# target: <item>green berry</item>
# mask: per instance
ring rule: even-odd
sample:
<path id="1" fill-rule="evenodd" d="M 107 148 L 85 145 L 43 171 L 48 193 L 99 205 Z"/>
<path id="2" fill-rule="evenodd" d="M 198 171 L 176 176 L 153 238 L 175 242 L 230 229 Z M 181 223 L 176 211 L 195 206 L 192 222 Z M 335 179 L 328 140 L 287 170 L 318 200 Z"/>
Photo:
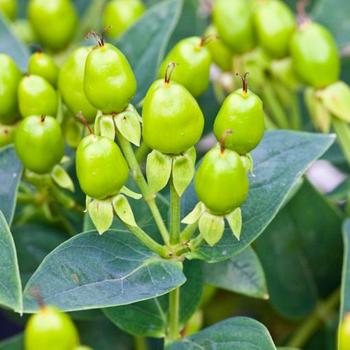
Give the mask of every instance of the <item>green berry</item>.
<path id="1" fill-rule="evenodd" d="M 208 152 L 204 157 L 196 173 L 194 182 L 195 186 L 195 190 L 199 198 L 212 213 L 218 215 L 224 215 L 230 213 L 236 208 L 240 207 L 247 197 L 249 186 L 248 176 L 239 155 L 234 151 L 217 146 Z"/>
<path id="2" fill-rule="evenodd" d="M 8 55 L 0 53 L 0 122 L 6 124 L 11 124 L 17 119 L 19 115 L 17 105 L 18 104 L 17 91 L 19 83 L 22 77 L 22 75 L 15 63 Z"/>
<path id="3" fill-rule="evenodd" d="M 82 140 L 78 147 L 76 155 L 76 169 L 79 182 L 82 189 L 89 197 L 97 199 L 103 199 L 117 194 L 128 179 L 128 166 L 125 159 L 117 145 L 113 141 L 106 137 L 101 136 L 89 135 Z"/>
<path id="4" fill-rule="evenodd" d="M 220 36 L 227 45 L 236 53 L 244 53 L 254 48 L 255 44 L 255 39 L 254 32 L 252 11 L 250 2 L 246 0 L 215 0 L 213 8 L 213 20 L 214 24 L 217 29 Z"/>
<path id="5" fill-rule="evenodd" d="M 84 82 L 85 66 L 86 60 L 91 48 L 87 47 L 82 47 L 75 50 L 68 58 L 60 70 L 58 84 L 59 90 L 64 101 L 68 108 L 76 115 L 81 112 L 88 122 L 93 122 L 98 110 L 90 103 L 85 94 L 84 87 Z"/>
<path id="6" fill-rule="evenodd" d="M 173 80 L 183 85 L 193 96 L 197 97 L 207 90 L 209 85 L 210 67 L 212 59 L 209 51 L 206 46 L 205 40 L 198 37 L 191 37 L 182 40 L 171 50 L 163 62 L 160 69 L 160 78 L 165 75 L 169 63 L 174 62 L 178 65 L 177 66 L 172 75 L 172 80 Z"/>
<path id="7" fill-rule="evenodd" d="M 148 91 L 144 100 L 142 115 L 143 121 L 143 138 L 145 143 L 151 148 L 167 154 L 179 154 L 190 148 L 198 142 L 202 134 L 204 125 L 204 119 L 203 114 L 198 104 L 191 94 L 181 85 L 174 82 L 158 80 L 153 83 Z"/>
<path id="8" fill-rule="evenodd" d="M 15 133 L 15 146 L 17 154 L 26 168 L 36 173 L 41 174 L 49 173 L 54 165 L 58 164 L 64 155 L 64 141 L 61 129 L 56 119 L 50 116 L 29 116 L 21 121 Z"/>
<path id="9" fill-rule="evenodd" d="M 340 73 L 340 60 L 337 47 L 334 39 L 329 31 L 322 26 L 316 23 L 305 23 L 294 35 L 291 42 L 290 49 L 294 70 L 302 81 L 306 84 L 316 88 L 320 88 L 325 87 L 337 81 Z"/>
<path id="10" fill-rule="evenodd" d="M 29 60 L 28 65 L 28 73 L 31 75 L 35 75 L 40 76 L 47 80 L 51 85 L 56 86 L 58 77 L 59 70 L 58 67 L 51 56 L 41 52 L 37 52 L 32 55 Z"/>
<path id="11" fill-rule="evenodd" d="M 77 15 L 75 9 L 71 0 L 30 0 L 28 7 L 28 16 L 33 28 L 41 43 L 48 48 L 56 51 L 64 49 L 69 44 L 73 37 L 76 29 L 77 21 Z"/>
<path id="12" fill-rule="evenodd" d="M 39 76 L 34 75 L 30 75 L 23 78 L 20 83 L 18 89 L 18 98 L 19 108 L 22 116 L 25 117 L 33 115 L 47 115 L 56 116 L 58 107 L 58 97 L 56 92 L 52 86 L 43 78 Z"/>
<path id="13" fill-rule="evenodd" d="M 0 147 L 6 146 L 7 145 L 13 142 L 13 140 L 15 132 L 15 126 L 1 125 L 0 123 Z"/>
<path id="14" fill-rule="evenodd" d="M 73 349 L 75 350 L 93 350 L 89 347 L 85 346 L 79 346 L 75 348 Z"/>
<path id="15" fill-rule="evenodd" d="M 16 19 L 18 10 L 18 5 L 17 0 L 0 0 L 0 13 L 6 17 L 8 19 L 12 21 Z"/>
<path id="16" fill-rule="evenodd" d="M 24 342 L 25 342 L 25 350 L 73 350 L 79 343 L 79 337 L 75 327 L 69 316 L 52 306 L 47 306 L 40 309 L 38 313 L 32 316 L 29 320 L 25 330 Z"/>
<path id="17" fill-rule="evenodd" d="M 112 45 L 100 42 L 99 45 L 90 52 L 87 58 L 85 68 L 84 90 L 88 99 L 93 106 L 106 114 L 116 113 L 120 113 L 126 108 L 136 92 L 137 84 L 134 74 L 126 58 L 121 51 Z"/>
<path id="18" fill-rule="evenodd" d="M 115 39 L 119 37 L 131 26 L 142 16 L 145 11 L 145 7 L 141 0 L 111 0 L 107 5 L 104 11 L 103 16 L 103 27 L 108 28 L 107 34 L 109 37 Z"/>

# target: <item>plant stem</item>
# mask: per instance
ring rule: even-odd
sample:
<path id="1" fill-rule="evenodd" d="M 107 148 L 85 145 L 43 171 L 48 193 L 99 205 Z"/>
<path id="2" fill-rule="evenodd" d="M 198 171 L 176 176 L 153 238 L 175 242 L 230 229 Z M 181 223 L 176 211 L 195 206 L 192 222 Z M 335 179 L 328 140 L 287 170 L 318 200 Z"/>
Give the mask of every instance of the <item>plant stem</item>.
<path id="1" fill-rule="evenodd" d="M 169 295 L 169 325 L 168 336 L 171 341 L 175 340 L 179 338 L 179 322 L 180 300 L 180 288 L 176 288 L 176 289 L 170 292 Z"/>
<path id="2" fill-rule="evenodd" d="M 198 220 L 196 223 L 189 225 L 185 226 L 187 227 L 182 231 L 180 235 L 182 243 L 187 241 L 192 237 L 196 230 L 198 226 Z"/>
<path id="3" fill-rule="evenodd" d="M 136 158 L 139 164 L 143 162 L 146 158 L 150 151 L 150 149 L 143 141 L 140 146 L 137 150 L 135 154 L 136 156 Z"/>
<path id="4" fill-rule="evenodd" d="M 297 92 L 292 92 L 293 96 L 293 101 L 291 105 L 291 125 L 294 130 L 300 130 L 301 128 L 301 118 L 300 107 L 299 103 L 298 96 Z"/>
<path id="5" fill-rule="evenodd" d="M 119 142 L 130 168 L 133 177 L 140 190 L 143 195 L 144 199 L 149 207 L 150 211 L 151 211 L 157 226 L 164 241 L 167 246 L 169 243 L 169 234 L 159 210 L 155 200 L 155 195 L 151 192 L 142 172 L 131 145 L 119 132 L 118 134 Z"/>
<path id="6" fill-rule="evenodd" d="M 136 350 L 146 350 L 148 349 L 147 345 L 146 340 L 144 337 L 136 336 L 134 337 L 135 349 Z"/>
<path id="7" fill-rule="evenodd" d="M 287 345 L 289 347 L 298 348 L 302 348 L 311 336 L 316 332 L 319 327 L 329 316 L 329 315 L 333 310 L 339 303 L 340 299 L 340 290 L 338 289 L 332 293 L 328 299 L 321 303 L 317 306 L 315 311 L 303 322 Z"/>
<path id="8" fill-rule="evenodd" d="M 350 164 L 350 130 L 349 125 L 345 122 L 333 116 L 332 121 L 333 127 L 335 132 L 337 136 L 338 141 L 349 164 Z"/>
<path id="9" fill-rule="evenodd" d="M 180 240 L 180 235 L 181 227 L 180 223 L 181 219 L 181 210 L 180 206 L 181 204 L 181 200 L 177 193 L 173 184 L 172 178 L 170 181 L 170 212 L 171 210 L 170 217 L 170 243 L 173 244 L 178 244 Z"/>

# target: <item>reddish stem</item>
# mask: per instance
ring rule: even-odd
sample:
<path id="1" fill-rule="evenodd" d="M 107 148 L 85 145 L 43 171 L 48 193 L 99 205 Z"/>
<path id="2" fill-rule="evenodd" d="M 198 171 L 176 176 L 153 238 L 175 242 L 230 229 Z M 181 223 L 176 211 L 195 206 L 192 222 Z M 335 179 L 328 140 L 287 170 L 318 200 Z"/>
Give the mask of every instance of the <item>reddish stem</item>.
<path id="1" fill-rule="evenodd" d="M 92 136 L 94 134 L 93 130 L 91 128 L 86 119 L 83 115 L 82 112 L 79 112 L 76 117 L 77 117 L 78 120 L 82 122 L 85 127 L 89 132 Z"/>
<path id="2" fill-rule="evenodd" d="M 247 72 L 243 75 L 239 73 L 236 73 L 236 76 L 239 76 L 241 78 L 243 86 L 242 87 L 243 91 L 243 95 L 246 95 L 248 92 L 248 82 L 247 78 L 249 74 L 249 72 Z"/>
<path id="3" fill-rule="evenodd" d="M 199 46 L 201 47 L 203 47 L 207 44 L 214 40 L 220 39 L 219 38 L 219 36 L 214 34 L 210 34 L 202 37 L 201 38 Z"/>
<path id="4" fill-rule="evenodd" d="M 177 65 L 178 64 L 174 62 L 170 62 L 167 66 L 165 74 L 165 76 L 164 80 L 165 84 L 169 84 L 170 82 L 171 76 Z"/>
<path id="5" fill-rule="evenodd" d="M 35 287 L 30 290 L 30 293 L 36 301 L 39 306 L 40 310 L 41 309 L 45 308 L 46 304 L 45 305 L 44 300 L 41 294 L 40 289 Z"/>
<path id="6" fill-rule="evenodd" d="M 227 129 L 223 134 L 220 140 L 220 150 L 221 154 L 223 154 L 225 150 L 225 144 L 228 137 L 233 133 L 232 129 Z"/>
<path id="7" fill-rule="evenodd" d="M 85 38 L 92 38 L 96 40 L 98 44 L 99 47 L 103 47 L 105 43 L 104 40 L 103 35 L 98 34 L 96 31 L 91 31 L 86 34 Z"/>
<path id="8" fill-rule="evenodd" d="M 297 18 L 299 26 L 301 26 L 301 27 L 310 22 L 310 18 L 308 14 L 307 15 L 306 7 L 309 5 L 310 1 L 311 0 L 298 0 L 296 7 L 297 7 Z"/>

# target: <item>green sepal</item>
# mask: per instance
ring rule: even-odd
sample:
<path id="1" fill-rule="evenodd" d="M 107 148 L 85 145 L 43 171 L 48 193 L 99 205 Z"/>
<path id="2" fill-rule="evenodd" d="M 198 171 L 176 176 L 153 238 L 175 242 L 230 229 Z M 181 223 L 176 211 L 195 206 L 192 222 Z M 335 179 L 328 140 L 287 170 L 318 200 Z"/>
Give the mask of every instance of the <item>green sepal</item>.
<path id="1" fill-rule="evenodd" d="M 254 162 L 252 157 L 250 153 L 247 154 L 240 157 L 242 161 L 244 167 L 247 173 L 249 173 L 253 175 L 254 177 Z"/>
<path id="2" fill-rule="evenodd" d="M 100 127 L 100 122 L 103 115 L 102 111 L 98 111 L 96 116 L 95 118 L 94 127 L 94 131 L 95 135 L 100 135 L 101 132 Z"/>
<path id="3" fill-rule="evenodd" d="M 227 215 L 225 217 L 229 225 L 234 236 L 239 240 L 240 240 L 240 238 L 242 227 L 242 213 L 240 208 L 237 208 Z"/>
<path id="4" fill-rule="evenodd" d="M 287 57 L 287 58 L 275 60 L 272 61 L 270 66 L 269 69 L 272 75 L 280 82 L 289 89 L 293 91 L 297 90 L 300 84 L 297 77 L 294 72 L 292 61 L 290 57 Z"/>
<path id="5" fill-rule="evenodd" d="M 82 137 L 84 130 L 84 126 L 80 123 L 78 123 L 75 119 L 71 118 L 70 118 L 63 123 L 63 131 L 65 140 L 68 145 L 72 148 L 77 148 L 82 138 Z"/>
<path id="6" fill-rule="evenodd" d="M 189 157 L 192 161 L 195 166 L 197 155 L 195 147 L 192 147 L 188 149 L 185 153 L 185 155 L 189 156 Z"/>
<path id="7" fill-rule="evenodd" d="M 123 112 L 115 116 L 114 119 L 116 127 L 121 134 L 130 142 L 137 146 L 140 146 L 141 134 L 141 120 L 139 115 L 136 109 L 132 105 L 128 105 L 130 106 Z"/>
<path id="8" fill-rule="evenodd" d="M 339 81 L 335 83 L 328 86 L 323 90 L 318 92 L 317 94 L 322 101 L 324 106 L 331 114 L 340 119 L 350 124 L 350 88 L 345 82 Z"/>
<path id="9" fill-rule="evenodd" d="M 65 155 L 64 155 L 61 160 L 60 163 L 61 164 L 65 164 L 70 162 L 71 160 L 71 158 L 69 156 Z"/>
<path id="10" fill-rule="evenodd" d="M 195 171 L 195 166 L 193 160 L 190 156 L 186 154 L 180 156 L 176 156 L 173 161 L 172 168 L 172 178 L 173 184 L 178 195 L 181 197 L 184 192 L 191 182 L 193 178 Z"/>
<path id="11" fill-rule="evenodd" d="M 119 219 L 126 224 L 132 226 L 136 227 L 137 226 L 133 213 L 132 209 L 127 199 L 124 195 L 120 194 L 114 197 L 113 196 L 112 202 L 114 210 Z"/>
<path id="12" fill-rule="evenodd" d="M 138 200 L 142 198 L 142 194 L 135 192 L 131 190 L 125 186 L 123 186 L 120 191 L 120 193 L 126 195 L 126 196 L 136 200 Z"/>
<path id="13" fill-rule="evenodd" d="M 202 235 L 204 239 L 210 246 L 214 246 L 218 242 L 219 242 L 223 235 L 224 231 L 224 218 L 221 216 L 212 215 L 212 214 L 206 211 L 201 216 L 199 220 L 199 230 Z"/>
<path id="14" fill-rule="evenodd" d="M 102 200 L 92 199 L 87 206 L 87 210 L 91 219 L 100 235 L 107 231 L 111 226 L 113 221 L 113 208 L 112 204 L 110 200 Z"/>
<path id="15" fill-rule="evenodd" d="M 192 211 L 184 218 L 183 218 L 181 222 L 184 224 L 191 225 L 197 222 L 198 221 L 205 210 L 205 207 L 203 203 L 202 202 L 198 202 Z"/>
<path id="16" fill-rule="evenodd" d="M 103 115 L 100 119 L 99 125 L 100 131 L 100 135 L 108 138 L 112 140 L 113 142 L 115 139 L 116 132 L 115 127 L 113 117 L 109 115 Z"/>
<path id="17" fill-rule="evenodd" d="M 71 178 L 64 168 L 60 165 L 55 165 L 51 172 L 51 177 L 56 184 L 60 187 L 68 190 L 74 192 L 74 184 Z"/>
<path id="18" fill-rule="evenodd" d="M 146 174 L 148 183 L 150 188 L 153 193 L 157 193 L 165 187 L 169 181 L 171 175 L 172 163 L 172 159 L 171 157 L 156 150 L 154 150 L 148 154 L 147 158 L 146 167 Z"/>

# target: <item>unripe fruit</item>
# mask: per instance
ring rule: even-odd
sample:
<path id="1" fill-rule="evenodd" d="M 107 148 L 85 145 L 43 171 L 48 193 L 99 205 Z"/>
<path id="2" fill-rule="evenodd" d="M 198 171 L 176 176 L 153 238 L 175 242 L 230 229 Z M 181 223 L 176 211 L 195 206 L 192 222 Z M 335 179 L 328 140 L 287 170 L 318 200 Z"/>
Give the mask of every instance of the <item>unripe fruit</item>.
<path id="1" fill-rule="evenodd" d="M 214 24 L 217 29 L 220 36 L 227 45 L 236 53 L 244 53 L 254 48 L 255 44 L 253 21 L 250 1 L 244 0 L 215 0 L 213 7 L 213 20 Z"/>
<path id="2" fill-rule="evenodd" d="M 58 87 L 64 101 L 68 108 L 76 115 L 77 115 L 80 111 L 89 123 L 93 121 L 97 113 L 97 109 L 91 105 L 84 92 L 84 77 L 86 60 L 91 48 L 87 47 L 82 47 L 75 50 L 68 58 L 62 67 L 59 74 Z"/>
<path id="3" fill-rule="evenodd" d="M 22 116 L 25 117 L 33 115 L 47 115 L 56 116 L 58 107 L 58 97 L 56 92 L 52 86 L 43 78 L 39 76 L 34 75 L 30 75 L 23 78 L 20 83 L 18 89 L 18 98 L 19 108 Z"/>
<path id="4" fill-rule="evenodd" d="M 19 114 L 17 106 L 18 101 L 17 96 L 17 91 L 19 83 L 21 79 L 22 75 L 15 63 L 8 55 L 0 53 L 0 122 L 6 124 L 10 124 L 14 122 L 17 118 Z"/>
<path id="5" fill-rule="evenodd" d="M 153 83 L 148 91 L 144 100 L 142 113 L 143 125 L 143 138 L 145 143 L 151 148 L 167 154 L 178 154 L 187 150 L 198 142 L 203 131 L 204 123 L 204 118 L 201 110 L 198 104 L 191 94 L 181 85 L 174 82 L 158 80 Z"/>
<path id="6" fill-rule="evenodd" d="M 30 318 L 26 327 L 24 339 L 26 350 L 73 350 L 79 343 L 79 337 L 75 327 L 69 316 L 65 314 L 55 307 L 49 306 L 45 306 L 36 314 Z"/>
<path id="7" fill-rule="evenodd" d="M 24 167 L 36 173 L 41 174 L 49 173 L 53 167 L 55 165 L 60 162 L 64 154 L 64 142 L 62 132 L 60 126 L 55 118 L 48 116 L 31 116 L 24 119 L 19 123 L 15 136 L 15 145 L 17 154 L 23 163 Z"/>
<path id="8" fill-rule="evenodd" d="M 106 137 L 93 135 L 89 135 L 82 140 L 78 147 L 76 155 L 76 169 L 79 182 L 82 189 L 89 197 L 97 199 L 103 199 L 117 194 L 128 179 L 128 166 L 125 159 L 117 145 L 113 141 Z"/>
<path id="9" fill-rule="evenodd" d="M 84 90 L 87 97 L 91 104 L 96 108 L 100 110 L 105 114 L 118 113 L 122 112 L 128 105 L 135 93 L 137 88 L 137 84 L 136 79 L 128 61 L 121 51 L 112 45 L 99 42 L 99 46 L 93 49 L 89 54 L 86 61 L 85 69 Z"/>
<path id="10" fill-rule="evenodd" d="M 3 16 L 12 21 L 16 19 L 18 9 L 18 5 L 17 0 L 0 0 L 0 12 Z"/>
<path id="11" fill-rule="evenodd" d="M 195 190 L 199 198 L 212 213 L 218 215 L 224 215 L 230 213 L 236 208 L 240 207 L 247 197 L 249 187 L 249 183 L 247 174 L 240 157 L 236 152 L 217 146 L 208 152 L 204 157 L 196 173 L 194 182 L 195 186 Z"/>
<path id="12" fill-rule="evenodd" d="M 103 24 L 104 28 L 109 28 L 107 35 L 111 38 L 115 39 L 119 37 L 131 26 L 142 16 L 145 10 L 144 4 L 139 0 L 111 0 L 107 5 L 104 11 L 103 18 Z"/>
<path id="13" fill-rule="evenodd" d="M 316 88 L 321 88 L 331 84 L 338 80 L 340 71 L 340 60 L 336 44 L 332 36 L 327 29 L 316 23 L 307 23 L 300 28 L 294 35 L 291 42 L 290 50 L 293 66 L 295 71 L 299 77 L 304 83 Z"/>
<path id="14" fill-rule="evenodd" d="M 0 123 L 0 147 L 2 147 L 9 144 L 13 142 L 13 140 L 15 132 L 15 126 L 1 125 Z"/>
<path id="15" fill-rule="evenodd" d="M 159 76 L 164 77 L 168 66 L 172 62 L 176 62 L 177 67 L 172 74 L 172 80 L 181 84 L 195 97 L 199 96 L 208 89 L 209 84 L 210 66 L 212 61 L 210 53 L 206 46 L 205 38 L 202 39 L 198 37 L 192 37 L 181 40 L 176 45 L 169 53 L 163 62 L 160 69 Z"/>
<path id="16" fill-rule="evenodd" d="M 28 8 L 28 16 L 33 28 L 41 43 L 48 48 L 56 51 L 65 48 L 71 40 L 75 31 L 77 23 L 77 17 L 75 9 L 71 1 L 69 0 L 30 0 Z"/>
<path id="17" fill-rule="evenodd" d="M 350 347 L 350 315 L 347 315 L 340 326 L 339 330 L 338 343 L 338 350 L 348 350 Z"/>
<path id="18" fill-rule="evenodd" d="M 56 86 L 58 77 L 59 70 L 57 66 L 52 57 L 47 54 L 41 52 L 37 52 L 32 55 L 29 60 L 28 65 L 28 73 L 31 75 L 35 75 L 40 76 L 49 82 L 51 85 Z"/>
<path id="19" fill-rule="evenodd" d="M 295 16 L 286 4 L 279 0 L 267 0 L 263 1 L 257 1 L 254 10 L 254 21 L 259 43 L 273 58 L 281 58 L 287 56 L 291 37 L 296 29 L 296 23 Z"/>

